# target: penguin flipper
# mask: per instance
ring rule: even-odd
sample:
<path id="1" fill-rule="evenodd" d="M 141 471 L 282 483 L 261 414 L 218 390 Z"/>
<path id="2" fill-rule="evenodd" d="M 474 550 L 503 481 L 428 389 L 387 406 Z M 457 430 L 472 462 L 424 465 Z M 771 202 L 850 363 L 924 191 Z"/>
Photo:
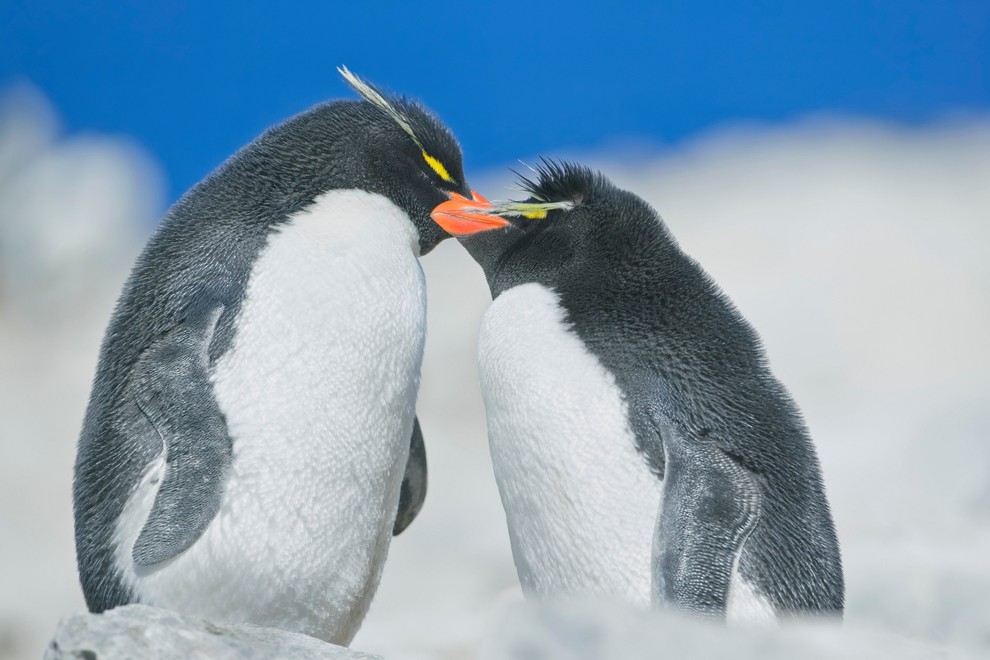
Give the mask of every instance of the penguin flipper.
<path id="1" fill-rule="evenodd" d="M 163 447 L 165 464 L 155 501 L 132 550 L 133 561 L 140 566 L 153 565 L 171 558 L 189 548 L 204 532 L 219 510 L 226 476 L 231 462 L 232 450 L 225 419 L 215 399 L 208 372 L 210 342 L 223 306 L 188 312 L 186 319 L 157 340 L 141 355 L 133 374 L 134 397 L 139 408 L 148 419 Z"/>
<path id="2" fill-rule="evenodd" d="M 417 515 L 422 507 L 426 495 L 427 485 L 427 467 L 425 446 L 419 420 L 415 417 L 410 446 L 409 456 L 402 481 L 397 515 L 393 527 L 393 537 L 404 531 Z"/>
<path id="3" fill-rule="evenodd" d="M 704 617 L 725 618 L 730 583 L 744 545 L 759 520 L 761 494 L 755 476 L 730 455 L 718 441 L 707 433 L 690 435 L 665 425 L 663 436 L 666 466 L 662 504 L 655 531 L 652 569 L 654 605 L 671 606 Z"/>

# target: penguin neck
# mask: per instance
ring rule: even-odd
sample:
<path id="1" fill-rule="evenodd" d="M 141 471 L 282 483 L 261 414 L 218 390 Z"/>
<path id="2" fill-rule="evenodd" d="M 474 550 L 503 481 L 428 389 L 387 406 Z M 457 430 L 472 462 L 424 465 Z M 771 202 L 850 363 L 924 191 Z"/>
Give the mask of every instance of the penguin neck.
<path id="1" fill-rule="evenodd" d="M 461 244 L 484 271 L 493 299 L 504 291 L 528 282 L 533 282 L 560 291 L 576 286 L 586 291 L 591 285 L 608 289 L 623 282 L 628 285 L 630 280 L 663 281 L 677 277 L 684 268 L 696 268 L 693 261 L 681 251 L 679 246 L 660 218 L 653 214 L 633 214 L 628 216 L 595 220 L 592 229 L 576 240 L 563 230 L 556 234 L 545 233 L 536 241 L 530 232 L 513 225 L 460 238 Z"/>
<path id="2" fill-rule="evenodd" d="M 417 216 L 410 214 L 410 221 L 417 233 L 419 248 L 418 256 L 424 256 L 430 252 L 441 242 L 451 236 L 428 217 L 422 222 Z"/>
<path id="3" fill-rule="evenodd" d="M 528 264 L 517 264 L 507 265 L 506 260 L 516 249 L 518 244 L 527 234 L 519 228 L 511 225 L 502 229 L 491 230 L 459 238 L 459 242 L 468 252 L 472 258 L 483 270 L 493 300 L 501 293 L 517 285 L 532 281 L 541 281 L 539 277 L 530 277 Z M 553 283 L 541 282 L 551 286 Z M 540 263 L 538 259 L 531 263 Z"/>

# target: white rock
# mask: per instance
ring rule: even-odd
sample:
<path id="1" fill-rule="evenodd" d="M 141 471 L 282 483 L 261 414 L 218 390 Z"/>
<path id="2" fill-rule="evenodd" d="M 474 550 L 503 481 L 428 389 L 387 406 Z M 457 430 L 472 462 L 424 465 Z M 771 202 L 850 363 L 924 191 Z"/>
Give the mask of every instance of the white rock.
<path id="1" fill-rule="evenodd" d="M 279 658 L 286 659 L 308 659 L 373 660 L 380 657 L 349 650 L 297 633 L 248 625 L 220 625 L 188 618 L 174 612 L 142 605 L 128 605 L 100 614 L 78 613 L 62 619 L 44 656 L 45 660 L 71 659 L 76 660 L 113 660 L 117 658 L 208 658 L 212 660 L 231 660 Z"/>

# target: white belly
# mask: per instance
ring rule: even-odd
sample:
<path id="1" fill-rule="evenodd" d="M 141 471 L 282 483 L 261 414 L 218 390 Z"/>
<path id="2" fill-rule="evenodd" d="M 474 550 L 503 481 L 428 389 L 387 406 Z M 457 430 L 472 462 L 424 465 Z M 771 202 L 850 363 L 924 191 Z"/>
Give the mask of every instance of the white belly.
<path id="1" fill-rule="evenodd" d="M 541 595 L 591 594 L 648 606 L 651 599 L 651 557 L 655 524 L 660 505 L 662 483 L 650 473 L 628 423 L 626 405 L 613 377 L 567 325 L 555 293 L 533 282 L 502 292 L 485 315 L 479 337 L 479 370 L 488 419 L 489 441 L 496 477 L 506 515 L 515 563 L 524 590 Z"/>
<path id="2" fill-rule="evenodd" d="M 167 562 L 135 571 L 130 552 L 154 499 L 161 462 L 150 469 L 144 484 L 131 499 L 118 528 L 118 561 L 124 577 L 143 601 L 218 620 L 242 621 L 299 631 L 346 645 L 356 632 L 376 590 L 389 544 L 412 428 L 425 332 L 425 292 L 416 233 L 406 215 L 386 198 L 360 191 L 331 191 L 270 237 L 253 270 L 231 349 L 217 362 L 213 376 L 215 393 L 233 439 L 233 460 L 220 511 L 202 536 L 189 550 Z"/>

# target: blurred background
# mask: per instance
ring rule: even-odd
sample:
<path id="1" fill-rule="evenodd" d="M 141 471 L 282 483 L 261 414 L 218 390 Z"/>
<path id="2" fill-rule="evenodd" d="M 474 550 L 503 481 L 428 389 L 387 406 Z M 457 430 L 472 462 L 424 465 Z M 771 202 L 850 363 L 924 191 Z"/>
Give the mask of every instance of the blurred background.
<path id="1" fill-rule="evenodd" d="M 6 0 L 0 10 L 0 657 L 37 658 L 62 615 L 84 608 L 75 573 L 70 496 L 75 444 L 103 331 L 130 264 L 168 205 L 237 149 L 268 127 L 322 100 L 351 95 L 334 70 L 341 63 L 374 82 L 421 99 L 448 123 L 461 140 L 470 181 L 489 198 L 511 196 L 509 168 L 542 156 L 573 158 L 595 166 L 657 207 L 685 249 L 706 267 L 762 335 L 774 369 L 801 405 L 818 447 L 844 553 L 848 590 L 847 625 L 967 652 L 990 652 L 990 6 L 977 1 L 780 3 L 643 2 L 614 7 L 576 2 L 554 7 L 512 1 L 476 7 L 451 3 L 214 3 L 59 2 Z M 423 260 L 429 286 L 429 333 L 419 408 L 430 460 L 430 492 L 420 518 L 394 542 L 379 594 L 353 647 L 397 658 L 471 658 L 519 594 L 488 451 L 474 356 L 476 330 L 489 298 L 481 273 L 455 243 L 449 241 Z"/>

